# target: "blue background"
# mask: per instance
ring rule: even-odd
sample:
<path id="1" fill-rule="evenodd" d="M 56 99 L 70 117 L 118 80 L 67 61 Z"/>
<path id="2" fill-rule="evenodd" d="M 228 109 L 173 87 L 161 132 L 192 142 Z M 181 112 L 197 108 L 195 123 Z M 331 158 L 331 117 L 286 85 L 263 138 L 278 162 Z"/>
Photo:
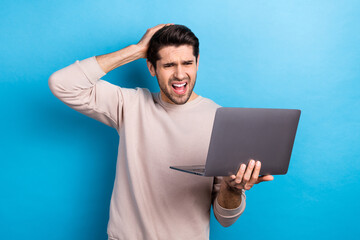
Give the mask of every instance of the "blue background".
<path id="1" fill-rule="evenodd" d="M 196 92 L 224 106 L 294 108 L 303 109 L 288 175 L 276 176 L 273 182 L 260 184 L 247 192 L 247 209 L 239 220 L 229 228 L 223 228 L 211 217 L 211 239 L 344 239 L 357 238 L 360 233 L 358 225 L 360 189 L 358 185 L 360 173 L 360 13 L 360 1 L 296 1 L 274 0 L 252 1 L 118 1 L 50 1 L 40 0 L 35 1 L 3 1 L 0 10 L 0 70 L 1 123 L 0 148 L 0 239 L 105 239 L 110 199 L 114 178 L 118 139 L 116 131 L 68 108 L 51 94 L 46 81 L 53 72 L 74 62 L 95 55 L 111 52 L 137 42 L 148 28 L 161 23 L 178 23 L 188 25 L 200 39 L 200 64 Z M 126 87 L 146 87 L 158 92 L 156 80 L 150 77 L 143 59 L 124 66 L 108 74 L 104 79 Z"/>

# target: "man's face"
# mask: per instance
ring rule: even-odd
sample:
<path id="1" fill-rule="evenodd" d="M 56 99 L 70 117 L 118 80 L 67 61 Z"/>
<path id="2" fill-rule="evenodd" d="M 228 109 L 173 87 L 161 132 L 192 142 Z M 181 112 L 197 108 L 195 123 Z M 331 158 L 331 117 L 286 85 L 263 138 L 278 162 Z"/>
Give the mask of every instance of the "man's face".
<path id="1" fill-rule="evenodd" d="M 198 61 L 193 54 L 193 47 L 189 45 L 182 45 L 177 47 L 173 46 L 162 47 L 159 52 L 160 59 L 156 63 L 156 71 L 150 63 L 148 63 L 149 70 L 153 77 L 156 75 L 161 92 L 161 96 L 164 101 L 175 104 L 183 104 L 194 99 L 197 95 L 193 91 L 196 80 L 196 76 L 198 68 Z"/>

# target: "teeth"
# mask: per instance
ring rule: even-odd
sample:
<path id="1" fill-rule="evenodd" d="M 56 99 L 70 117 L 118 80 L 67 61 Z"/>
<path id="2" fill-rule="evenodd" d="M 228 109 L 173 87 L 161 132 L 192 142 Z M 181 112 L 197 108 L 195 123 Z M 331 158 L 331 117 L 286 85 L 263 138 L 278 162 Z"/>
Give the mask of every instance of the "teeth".
<path id="1" fill-rule="evenodd" d="M 186 83 L 182 83 L 184 84 L 173 84 L 173 86 L 177 87 L 181 87 L 185 86 Z"/>

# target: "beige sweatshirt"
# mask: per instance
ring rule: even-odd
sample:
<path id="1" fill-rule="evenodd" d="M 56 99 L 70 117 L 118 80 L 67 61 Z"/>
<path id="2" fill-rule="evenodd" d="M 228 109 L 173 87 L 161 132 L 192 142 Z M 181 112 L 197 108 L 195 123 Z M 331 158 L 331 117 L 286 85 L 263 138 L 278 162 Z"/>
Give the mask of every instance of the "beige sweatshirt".
<path id="1" fill-rule="evenodd" d="M 195 99 L 183 105 L 174 105 L 162 101 L 159 93 L 151 93 L 146 89 L 137 88 L 133 89 L 121 88 L 99 79 L 105 75 L 95 58 L 93 57 L 75 63 L 52 74 L 49 80 L 49 86 L 55 96 L 72 108 L 115 128 L 120 136 L 115 182 L 110 205 L 110 218 L 108 224 L 108 233 L 109 239 L 170 239 L 174 240 L 179 239 L 193 240 L 198 239 L 209 239 L 210 208 L 213 202 L 215 218 L 224 226 L 232 225 L 245 209 L 245 193 L 242 194 L 242 203 L 237 209 L 224 209 L 217 202 L 216 195 L 220 187 L 221 178 L 202 177 L 169 169 L 171 165 L 205 164 L 215 112 L 219 106 L 209 99 L 199 96 Z"/>

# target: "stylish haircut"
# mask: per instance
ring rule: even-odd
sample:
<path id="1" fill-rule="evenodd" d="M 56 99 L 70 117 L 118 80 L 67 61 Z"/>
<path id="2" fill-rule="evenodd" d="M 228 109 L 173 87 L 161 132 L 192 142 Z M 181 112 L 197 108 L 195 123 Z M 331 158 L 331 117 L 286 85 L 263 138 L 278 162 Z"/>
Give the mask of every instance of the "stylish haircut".
<path id="1" fill-rule="evenodd" d="M 181 45 L 189 45 L 193 47 L 193 54 L 197 60 L 199 53 L 199 40 L 195 35 L 190 29 L 183 25 L 170 25 L 162 28 L 155 33 L 150 40 L 149 45 L 147 52 L 147 58 L 156 70 L 156 61 L 160 59 L 158 52 L 164 47 L 169 46 L 173 46 L 177 47 Z"/>

